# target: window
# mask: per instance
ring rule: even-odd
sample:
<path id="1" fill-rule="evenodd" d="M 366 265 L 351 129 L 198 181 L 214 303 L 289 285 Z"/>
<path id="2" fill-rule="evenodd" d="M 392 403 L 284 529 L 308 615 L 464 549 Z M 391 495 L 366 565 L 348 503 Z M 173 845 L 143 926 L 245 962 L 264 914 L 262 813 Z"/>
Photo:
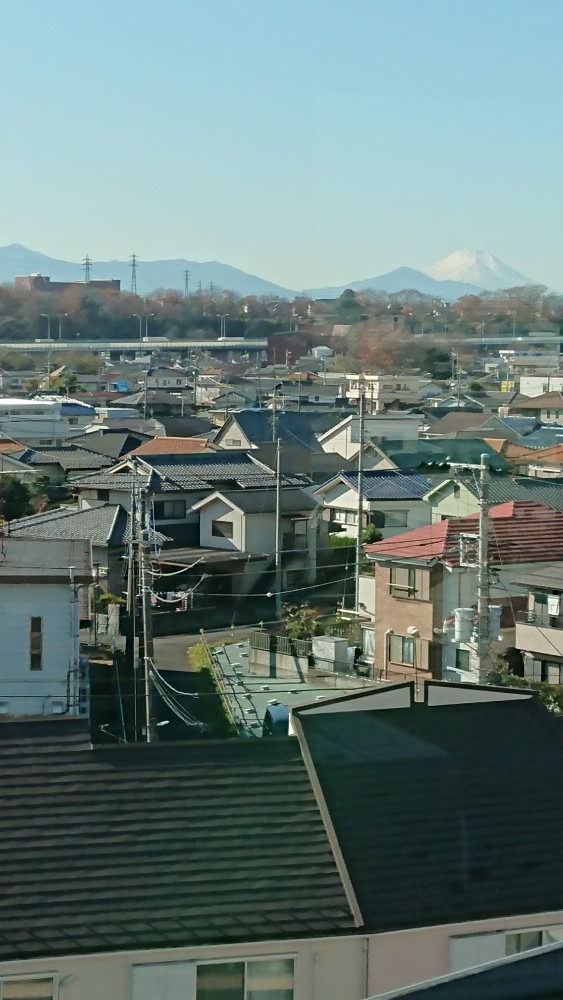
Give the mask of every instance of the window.
<path id="1" fill-rule="evenodd" d="M 229 521 L 219 520 L 212 520 L 211 531 L 212 536 L 217 537 L 222 537 L 228 539 L 233 539 L 233 523 Z"/>
<path id="2" fill-rule="evenodd" d="M 292 959 L 283 958 L 238 962 L 201 964 L 197 968 L 197 985 L 196 994 L 197 1000 L 292 1000 L 293 996 L 294 963 Z"/>
<path id="3" fill-rule="evenodd" d="M 108 502 L 109 500 L 110 493 L 108 489 L 98 489 L 96 492 L 97 498 L 99 501 Z"/>
<path id="4" fill-rule="evenodd" d="M 467 650 L 456 648 L 455 655 L 455 664 L 456 668 L 460 670 L 469 671 L 470 667 L 470 654 L 469 650 Z"/>
<path id="5" fill-rule="evenodd" d="M 341 509 L 333 509 L 333 517 L 334 521 L 344 524 L 351 525 L 357 525 L 358 519 L 357 513 Z"/>
<path id="6" fill-rule="evenodd" d="M 39 439 L 39 446 L 50 446 L 53 442 L 51 438 L 47 439 Z"/>
<path id="7" fill-rule="evenodd" d="M 406 511 L 386 512 L 384 514 L 384 527 L 407 527 L 407 520 L 408 512 Z"/>
<path id="8" fill-rule="evenodd" d="M 414 666 L 414 638 L 391 635 L 390 640 L 389 657 L 392 662 L 405 664 Z"/>
<path id="9" fill-rule="evenodd" d="M 78 425 L 78 417 L 74 416 L 69 416 L 68 421 L 69 425 Z"/>
<path id="10" fill-rule="evenodd" d="M 30 670 L 42 670 L 42 618 L 38 616 L 32 616 L 30 620 Z"/>
<path id="11" fill-rule="evenodd" d="M 225 445 L 228 447 L 241 447 L 242 443 L 241 439 L 237 438 L 225 438 Z"/>
<path id="12" fill-rule="evenodd" d="M 0 979 L 0 1000 L 52 1000 L 56 997 L 55 988 L 55 981 L 53 976 L 30 977 L 10 977 Z"/>
<path id="13" fill-rule="evenodd" d="M 416 597 L 416 580 L 414 568 L 400 567 L 391 567 L 390 574 L 390 594 L 395 597 L 413 599 Z"/>
<path id="14" fill-rule="evenodd" d="M 156 501 L 154 504 L 154 514 L 155 520 L 163 520 L 184 519 L 186 511 L 186 505 L 184 500 L 169 500 L 165 501 Z"/>

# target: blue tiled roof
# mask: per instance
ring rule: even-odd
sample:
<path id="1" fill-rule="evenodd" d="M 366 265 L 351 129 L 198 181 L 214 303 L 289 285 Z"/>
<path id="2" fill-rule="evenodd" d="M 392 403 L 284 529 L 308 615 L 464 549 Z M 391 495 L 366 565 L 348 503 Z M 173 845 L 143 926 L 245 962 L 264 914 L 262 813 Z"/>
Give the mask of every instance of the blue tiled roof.
<path id="1" fill-rule="evenodd" d="M 421 499 L 431 487 L 431 483 L 423 476 L 413 471 L 381 470 L 371 470 L 364 472 L 362 494 L 364 499 L 371 500 L 396 500 Z M 341 478 L 357 492 L 358 484 L 358 473 L 341 473 Z"/>
<path id="2" fill-rule="evenodd" d="M 232 416 L 241 429 L 248 441 L 253 444 L 260 444 L 271 441 L 274 437 L 293 444 L 299 444 L 316 452 L 322 451 L 311 425 L 306 416 L 293 411 L 273 413 L 265 410 L 249 410 L 240 410 Z M 272 428 L 275 419 L 275 432 Z"/>

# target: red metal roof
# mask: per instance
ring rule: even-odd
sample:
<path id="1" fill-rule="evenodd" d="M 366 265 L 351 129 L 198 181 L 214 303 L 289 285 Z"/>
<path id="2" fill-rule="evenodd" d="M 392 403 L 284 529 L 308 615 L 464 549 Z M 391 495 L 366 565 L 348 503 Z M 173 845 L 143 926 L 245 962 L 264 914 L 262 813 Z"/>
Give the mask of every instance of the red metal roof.
<path id="1" fill-rule="evenodd" d="M 512 501 L 496 505 L 490 509 L 489 540 L 489 564 L 498 565 L 538 562 L 555 562 L 563 559 L 563 513 L 533 502 L 523 501 Z M 478 514 L 456 519 L 450 519 L 412 530 L 382 541 L 364 546 L 366 553 L 373 557 L 394 557 L 398 559 L 441 560 L 452 566 L 459 565 L 461 533 L 476 534 L 478 527 Z"/>
<path id="2" fill-rule="evenodd" d="M 188 437 L 160 436 L 147 441 L 142 444 L 130 453 L 131 456 L 154 456 L 163 454 L 167 455 L 176 454 L 193 454 L 202 452 L 210 447 L 207 439 L 203 438 Z"/>

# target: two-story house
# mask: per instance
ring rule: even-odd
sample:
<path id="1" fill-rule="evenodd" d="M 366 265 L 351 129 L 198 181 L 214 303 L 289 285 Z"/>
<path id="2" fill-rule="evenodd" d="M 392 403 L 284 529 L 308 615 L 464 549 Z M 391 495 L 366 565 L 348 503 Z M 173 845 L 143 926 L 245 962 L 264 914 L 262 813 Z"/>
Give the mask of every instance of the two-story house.
<path id="1" fill-rule="evenodd" d="M 516 624 L 515 647 L 522 652 L 524 676 L 531 680 L 545 682 L 556 685 L 563 685 L 563 565 L 555 563 L 552 566 L 530 572 L 519 582 L 528 586 L 527 608 L 516 612 Z"/>
<path id="2" fill-rule="evenodd" d="M 185 744 L 111 745 L 94 748 L 63 730 L 58 743 L 50 723 L 0 723 L 0 830 L 2 835 L 4 903 L 0 912 L 0 985 L 3 997 L 58 1000 L 208 1000 L 225 997 L 234 1000 L 358 1000 L 533 947 L 537 940 L 558 939 L 563 927 L 563 861 L 560 851 L 538 850 L 538 844 L 557 844 L 563 819 L 562 797 L 553 792 L 563 784 L 562 727 L 530 693 L 431 684 L 417 703 L 410 685 L 311 703 L 292 710 L 292 736 L 261 739 L 193 740 Z"/>
<path id="3" fill-rule="evenodd" d="M 79 630 L 83 595 L 93 580 L 90 544 L 81 541 L 56 539 L 26 538 L 3 534 L 0 538 L 0 713 L 5 716 L 79 714 L 87 709 L 87 677 L 82 673 L 79 656 Z"/>
<path id="4" fill-rule="evenodd" d="M 377 441 L 385 438 L 411 440 L 416 440 L 423 422 L 422 415 L 399 412 L 391 412 L 383 414 L 365 417 L 364 424 L 363 445 L 367 445 L 370 441 Z M 318 441 L 323 450 L 329 452 L 338 452 L 344 459 L 351 460 L 356 459 L 360 448 L 360 418 L 358 414 L 350 414 L 319 436 Z"/>
<path id="5" fill-rule="evenodd" d="M 358 404 L 360 393 L 364 393 L 368 409 L 371 413 L 376 413 L 394 404 L 399 403 L 415 407 L 420 401 L 420 393 L 422 385 L 421 375 L 393 375 L 364 373 L 360 375 L 354 374 L 346 374 L 346 395 L 350 404 Z"/>
<path id="6" fill-rule="evenodd" d="M 389 537 L 405 528 L 412 528 L 430 523 L 430 507 L 424 499 L 428 491 L 429 481 L 417 473 L 394 470 L 368 470 L 363 473 L 362 492 L 362 529 L 372 525 L 380 530 L 384 538 Z M 323 515 L 329 526 L 329 531 L 341 533 L 350 538 L 357 538 L 359 505 L 358 494 L 358 472 L 341 472 L 313 492 L 324 507 Z"/>
<path id="7" fill-rule="evenodd" d="M 431 521 L 434 522 L 449 518 L 457 518 L 479 513 L 479 485 L 472 473 L 461 471 L 456 479 L 447 479 L 427 492 L 425 498 L 431 509 Z M 488 496 L 491 503 L 498 504 L 510 501 L 525 501 L 542 504 L 553 509 L 563 511 L 563 483 L 529 477 L 514 478 L 506 476 L 492 476 L 488 486 Z"/>
<path id="8" fill-rule="evenodd" d="M 241 580 L 245 593 L 251 592 L 258 578 L 271 565 L 276 546 L 276 489 L 271 488 L 260 491 L 238 490 L 234 492 L 215 491 L 193 505 L 193 510 L 199 513 L 199 545 L 203 548 L 245 553 L 250 556 L 263 555 L 262 563 L 252 560 Z M 315 499 L 303 489 L 285 489 L 280 492 L 279 542 L 281 549 L 282 571 L 282 587 L 287 591 L 315 583 L 316 577 L 316 559 L 318 524 L 317 514 L 321 508 Z"/>
<path id="9" fill-rule="evenodd" d="M 374 671 L 377 678 L 384 680 L 430 677 L 447 680 L 479 681 L 474 644 L 452 641 L 452 632 L 445 627 L 457 608 L 471 609 L 476 607 L 477 594 L 476 537 L 479 519 L 473 515 L 457 519 L 447 519 L 365 546 L 367 558 L 374 563 L 375 584 Z M 491 507 L 489 522 L 489 603 L 501 605 L 512 627 L 511 603 L 526 593 L 525 585 L 514 581 L 557 561 L 563 561 L 563 513 L 535 503 L 518 501 Z M 490 669 L 495 666 L 495 654 L 502 651 L 503 645 L 492 641 Z M 462 537 L 473 549 L 473 558 L 462 557 Z"/>

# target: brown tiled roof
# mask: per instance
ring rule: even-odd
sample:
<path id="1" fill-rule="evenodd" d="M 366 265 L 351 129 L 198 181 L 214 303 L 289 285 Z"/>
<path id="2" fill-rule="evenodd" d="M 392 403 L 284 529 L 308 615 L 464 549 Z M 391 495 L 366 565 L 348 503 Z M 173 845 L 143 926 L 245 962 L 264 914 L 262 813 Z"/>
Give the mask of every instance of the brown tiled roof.
<path id="1" fill-rule="evenodd" d="M 8 437 L 0 438 L 0 453 L 6 454 L 20 452 L 25 450 L 26 446 Z"/>
<path id="2" fill-rule="evenodd" d="M 199 453 L 209 448 L 209 443 L 207 439 L 192 437 L 159 436 L 145 442 L 135 449 L 130 454 L 134 456 L 148 456 L 180 454 L 194 454 Z"/>
<path id="3" fill-rule="evenodd" d="M 551 509 L 541 504 L 527 501 L 509 501 L 490 508 L 489 537 L 489 560 L 491 565 L 498 565 L 540 562 L 554 562 L 563 560 L 563 512 Z M 368 556 L 402 559 L 442 560 L 449 565 L 459 565 L 460 550 L 459 537 L 461 533 L 477 533 L 478 515 L 471 515 L 463 518 L 445 520 L 406 532 L 388 539 L 364 546 Z"/>

